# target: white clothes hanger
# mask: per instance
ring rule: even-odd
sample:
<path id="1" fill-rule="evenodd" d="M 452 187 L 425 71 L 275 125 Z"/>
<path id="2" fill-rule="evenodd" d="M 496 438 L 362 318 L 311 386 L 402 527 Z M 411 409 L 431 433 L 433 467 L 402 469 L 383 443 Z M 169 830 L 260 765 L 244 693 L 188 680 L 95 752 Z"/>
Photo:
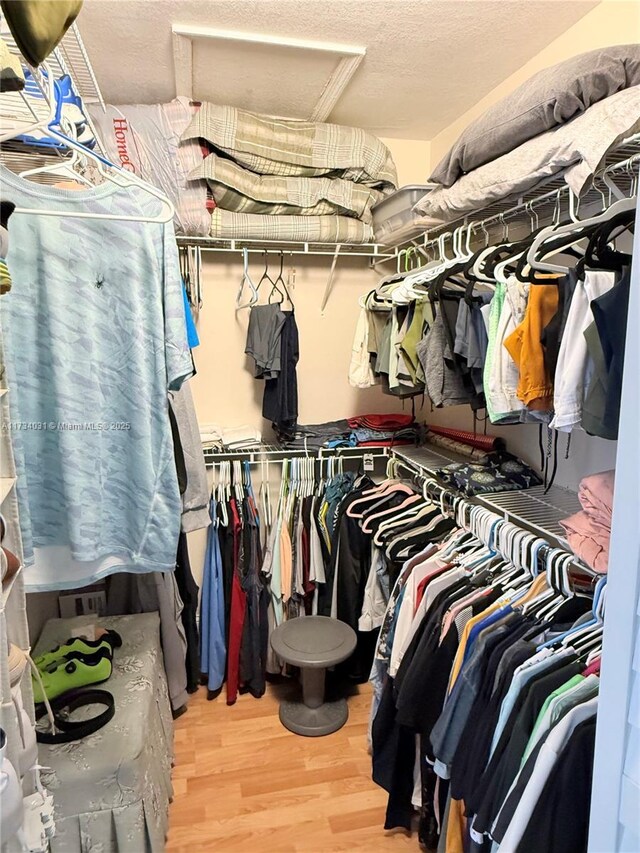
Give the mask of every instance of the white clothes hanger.
<path id="1" fill-rule="evenodd" d="M 507 258 L 497 264 L 494 269 L 494 280 L 498 283 L 506 284 L 510 276 L 507 272 L 507 268 L 516 261 L 520 259 L 525 251 L 521 251 Z"/>
<path id="2" fill-rule="evenodd" d="M 243 261 L 243 272 L 240 285 L 236 299 L 236 309 L 240 310 L 247 307 L 252 308 L 258 301 L 259 297 L 258 292 L 249 274 L 249 255 L 247 247 L 242 249 Z M 250 290 L 249 302 L 242 303 L 242 295 L 246 284 Z"/>
<path id="3" fill-rule="evenodd" d="M 167 196 L 154 186 L 139 178 L 132 173 L 117 166 L 101 155 L 61 132 L 56 126 L 52 125 L 52 116 L 41 119 L 31 130 L 45 129 L 48 136 L 61 142 L 64 146 L 93 161 L 103 178 L 121 188 L 139 187 L 162 202 L 162 209 L 156 216 L 150 217 L 126 215 L 114 213 L 94 213 L 82 211 L 69 211 L 62 208 L 57 209 L 41 208 L 26 208 L 16 207 L 13 213 L 74 218 L 161 223 L 170 222 L 174 217 L 176 211 Z M 48 100 L 55 116 L 56 104 L 55 80 L 52 72 L 45 61 L 42 65 L 48 85 Z M 15 129 L 0 137 L 0 142 L 15 136 Z"/>
<path id="4" fill-rule="evenodd" d="M 20 172 L 20 177 L 27 178 L 35 175 L 50 174 L 75 181 L 89 186 L 93 186 L 92 182 L 74 168 L 82 162 L 80 154 L 77 149 L 73 149 L 72 156 L 44 166 Z M 60 120 L 65 122 L 65 133 L 71 138 L 77 141 L 77 134 L 74 125 L 70 122 L 66 122 L 63 116 Z"/>

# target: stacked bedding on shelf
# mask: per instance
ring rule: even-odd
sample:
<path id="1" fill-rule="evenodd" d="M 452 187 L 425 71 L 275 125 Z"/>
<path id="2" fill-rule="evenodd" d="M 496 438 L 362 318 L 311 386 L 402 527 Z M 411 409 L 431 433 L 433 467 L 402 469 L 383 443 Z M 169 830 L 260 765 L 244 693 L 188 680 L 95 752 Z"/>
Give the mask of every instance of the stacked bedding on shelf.
<path id="1" fill-rule="evenodd" d="M 417 214 L 447 223 L 497 201 L 516 197 L 560 173 L 575 194 L 582 193 L 610 150 L 624 139 L 640 130 L 640 45 L 618 45 L 585 53 L 538 73 L 467 127 L 453 147 L 438 165 L 429 180 L 439 185 L 416 203 L 414 210 Z"/>
<path id="2" fill-rule="evenodd" d="M 283 449 L 306 449 L 312 451 L 324 448 L 357 447 L 386 447 L 419 443 L 421 432 L 420 426 L 412 415 L 396 414 L 375 414 L 355 416 L 351 418 L 313 425 L 304 425 L 298 424 L 292 433 L 279 432 L 277 441 Z"/>
<path id="3" fill-rule="evenodd" d="M 108 158 L 164 191 L 175 207 L 175 226 L 178 234 L 229 239 L 287 240 L 303 242 L 367 243 L 373 238 L 371 208 L 397 187 L 396 168 L 390 153 L 380 140 L 362 130 L 323 123 L 277 120 L 229 107 L 205 103 L 198 105 L 183 97 L 166 104 L 147 105 L 89 106 L 89 111 Z"/>
<path id="4" fill-rule="evenodd" d="M 247 238 L 273 240 L 362 243 L 372 239 L 371 207 L 397 186 L 396 168 L 390 153 L 380 140 L 360 129 L 321 123 L 278 119 L 204 101 L 182 136 L 184 142 L 200 141 L 209 148 L 210 154 L 189 173 L 189 180 L 206 181 L 216 205 L 211 218 L 209 235 L 216 238 Z"/>

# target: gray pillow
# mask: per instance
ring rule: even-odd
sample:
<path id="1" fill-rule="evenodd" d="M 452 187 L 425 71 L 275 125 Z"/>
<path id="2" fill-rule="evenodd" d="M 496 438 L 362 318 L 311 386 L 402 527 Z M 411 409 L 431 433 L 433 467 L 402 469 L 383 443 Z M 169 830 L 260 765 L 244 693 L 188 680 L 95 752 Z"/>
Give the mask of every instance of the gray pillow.
<path id="1" fill-rule="evenodd" d="M 432 174 L 430 180 L 447 187 L 452 186 L 460 176 L 499 157 L 532 138 L 556 126 L 563 124 L 595 103 L 623 89 L 640 84 L 640 44 L 630 44 L 597 49 L 577 56 L 537 73 L 513 92 L 493 106 L 466 128 L 452 148 L 440 162 Z"/>

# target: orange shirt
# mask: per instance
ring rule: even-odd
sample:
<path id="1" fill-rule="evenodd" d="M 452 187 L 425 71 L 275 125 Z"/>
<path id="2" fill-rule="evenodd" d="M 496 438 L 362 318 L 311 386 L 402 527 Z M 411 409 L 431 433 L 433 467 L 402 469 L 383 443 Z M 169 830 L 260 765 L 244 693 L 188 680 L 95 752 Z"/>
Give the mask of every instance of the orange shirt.
<path id="1" fill-rule="evenodd" d="M 540 411 L 550 411 L 553 407 L 553 386 L 545 366 L 541 336 L 543 330 L 558 310 L 558 289 L 555 284 L 545 285 L 535 284 L 530 287 L 527 306 L 523 320 L 504 341 L 504 345 L 519 369 L 519 380 L 516 393 L 518 398 L 530 409 Z"/>

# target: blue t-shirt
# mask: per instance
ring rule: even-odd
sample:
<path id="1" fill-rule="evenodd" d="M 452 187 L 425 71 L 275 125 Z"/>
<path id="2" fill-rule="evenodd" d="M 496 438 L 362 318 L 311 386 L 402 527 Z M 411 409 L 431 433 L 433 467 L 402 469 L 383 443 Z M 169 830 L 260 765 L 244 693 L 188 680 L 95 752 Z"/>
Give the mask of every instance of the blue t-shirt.
<path id="1" fill-rule="evenodd" d="M 27 558 L 25 585 L 29 591 L 83 586 L 116 571 L 142 572 L 173 570 L 180 526 L 181 507 L 167 407 L 167 389 L 177 389 L 193 369 L 187 340 L 181 278 L 172 224 L 14 213 L 11 220 L 8 260 L 15 286 L 2 300 L 2 324 L 5 342 L 22 525 Z M 111 183 L 79 192 L 34 184 L 0 168 L 3 195 L 19 208 L 67 210 L 71 212 L 115 212 L 136 217 L 156 216 L 161 202 L 141 188 L 120 188 Z"/>

